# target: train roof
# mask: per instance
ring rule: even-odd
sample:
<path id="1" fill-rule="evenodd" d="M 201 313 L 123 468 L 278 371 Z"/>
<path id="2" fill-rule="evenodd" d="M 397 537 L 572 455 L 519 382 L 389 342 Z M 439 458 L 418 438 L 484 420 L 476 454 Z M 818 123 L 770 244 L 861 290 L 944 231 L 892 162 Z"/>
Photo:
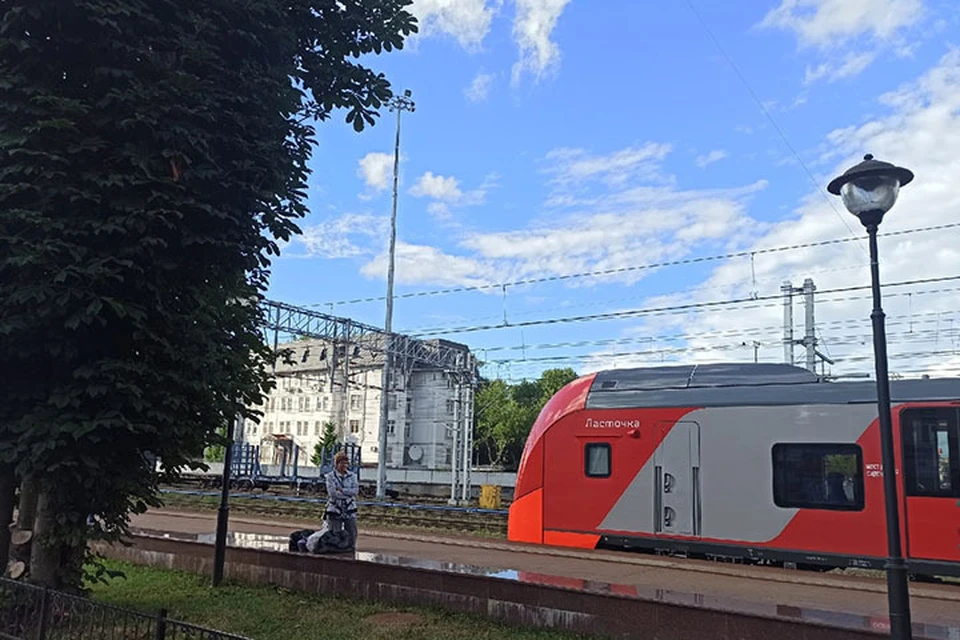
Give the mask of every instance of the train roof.
<path id="1" fill-rule="evenodd" d="M 877 401 L 875 381 L 829 381 L 803 368 L 785 364 L 755 363 L 724 363 L 607 370 L 595 375 L 586 399 L 585 409 L 605 409 L 692 406 L 722 406 L 873 403 Z M 893 380 L 890 384 L 892 402 L 941 401 L 960 401 L 960 378 Z"/>

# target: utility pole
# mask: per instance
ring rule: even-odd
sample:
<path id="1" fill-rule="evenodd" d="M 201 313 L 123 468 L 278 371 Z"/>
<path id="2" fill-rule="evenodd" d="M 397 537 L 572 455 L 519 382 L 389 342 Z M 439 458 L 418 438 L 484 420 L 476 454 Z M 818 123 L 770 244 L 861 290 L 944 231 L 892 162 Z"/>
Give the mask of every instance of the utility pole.
<path id="1" fill-rule="evenodd" d="M 794 345 L 795 343 L 793 333 L 793 306 L 792 297 L 794 290 L 791 281 L 787 280 L 782 283 L 781 290 L 784 297 L 784 321 L 783 319 L 784 327 L 783 345 L 784 351 L 784 363 L 794 365 Z"/>
<path id="2" fill-rule="evenodd" d="M 814 307 L 815 303 L 814 294 L 816 290 L 815 284 L 811 278 L 805 278 L 802 288 L 795 288 L 789 280 L 782 282 L 781 289 L 784 299 L 784 319 L 783 332 L 784 363 L 795 365 L 794 350 L 795 345 L 803 345 L 806 351 L 805 366 L 810 371 L 816 373 L 817 360 L 821 359 L 833 365 L 833 361 L 816 350 L 817 344 Z M 793 319 L 793 294 L 803 294 L 804 310 L 804 337 L 798 341 L 794 336 Z"/>
<path id="3" fill-rule="evenodd" d="M 377 499 L 384 500 L 386 485 L 386 461 L 387 439 L 388 399 L 390 375 L 390 369 L 392 365 L 392 322 L 396 232 L 400 143 L 400 132 L 401 112 L 406 111 L 415 112 L 415 105 L 411 98 L 411 91 L 406 89 L 403 96 L 395 96 L 388 103 L 390 110 L 397 112 L 393 177 L 393 197 L 388 256 L 387 288 L 384 345 L 384 360 L 382 374 L 378 448 Z"/>
<path id="4" fill-rule="evenodd" d="M 812 279 L 808 278 L 804 280 L 802 291 L 804 296 L 805 318 L 805 334 L 803 339 L 803 343 L 806 348 L 806 368 L 816 374 L 816 359 L 817 361 L 814 310 L 814 293 L 816 288 Z"/>
<path id="5" fill-rule="evenodd" d="M 463 387 L 458 399 L 463 402 L 461 413 L 463 425 L 463 454 L 462 497 L 462 505 L 468 505 L 471 498 L 471 477 L 473 457 L 473 405 L 474 401 L 473 394 L 473 381 L 474 359 L 473 354 L 466 354 L 467 369 L 470 373 L 467 382 Z"/>

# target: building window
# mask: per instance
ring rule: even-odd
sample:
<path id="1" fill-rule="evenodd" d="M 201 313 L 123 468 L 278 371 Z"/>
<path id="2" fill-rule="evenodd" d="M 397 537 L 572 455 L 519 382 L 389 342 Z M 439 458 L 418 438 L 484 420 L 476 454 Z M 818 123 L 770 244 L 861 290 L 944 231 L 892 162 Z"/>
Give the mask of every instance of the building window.
<path id="1" fill-rule="evenodd" d="M 589 477 L 594 477 L 605 478 L 611 476 L 611 446 L 607 443 L 587 443 L 584 449 L 584 462 L 585 475 Z"/>
<path id="2" fill-rule="evenodd" d="M 315 402 L 315 410 L 319 412 L 322 408 L 322 403 L 323 397 L 321 396 L 317 396 Z"/>
<path id="3" fill-rule="evenodd" d="M 298 412 L 303 412 L 305 409 L 305 402 L 306 398 L 302 396 L 298 398 Z"/>
<path id="4" fill-rule="evenodd" d="M 350 420 L 349 422 L 350 432 L 353 434 L 359 433 L 360 427 L 360 420 Z"/>
<path id="5" fill-rule="evenodd" d="M 455 401 L 449 398 L 446 402 L 446 406 L 447 414 L 449 415 L 453 415 L 455 411 Z"/>
<path id="6" fill-rule="evenodd" d="M 862 449 L 856 444 L 778 444 L 773 446 L 773 482 L 774 502 L 778 507 L 841 510 L 862 510 L 864 505 Z"/>
<path id="7" fill-rule="evenodd" d="M 391 410 L 397 410 L 397 398 L 395 394 L 389 394 L 388 397 L 388 408 Z"/>
<path id="8" fill-rule="evenodd" d="M 315 421 L 314 426 L 314 435 L 317 436 L 321 436 L 322 434 L 322 425 L 320 421 Z"/>
<path id="9" fill-rule="evenodd" d="M 412 413 L 412 398 L 407 398 L 406 401 L 406 415 L 411 417 Z"/>
<path id="10" fill-rule="evenodd" d="M 909 409 L 901 412 L 906 495 L 919 496 L 952 498 L 960 497 L 960 432 L 957 410 L 952 408 L 930 408 L 926 409 Z"/>
<path id="11" fill-rule="evenodd" d="M 350 409 L 361 409 L 361 396 L 357 394 L 352 394 L 350 397 Z"/>
<path id="12" fill-rule="evenodd" d="M 393 435 L 395 432 L 395 420 L 388 420 L 387 423 L 387 428 L 388 434 Z"/>
<path id="13" fill-rule="evenodd" d="M 406 423 L 404 429 L 404 436 L 408 439 L 411 433 L 411 427 L 410 423 Z"/>

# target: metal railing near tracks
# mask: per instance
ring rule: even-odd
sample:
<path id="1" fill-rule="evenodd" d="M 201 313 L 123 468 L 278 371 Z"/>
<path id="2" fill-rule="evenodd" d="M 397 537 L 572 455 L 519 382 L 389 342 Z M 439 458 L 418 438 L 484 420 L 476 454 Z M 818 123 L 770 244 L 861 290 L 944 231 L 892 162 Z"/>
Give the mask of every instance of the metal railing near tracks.
<path id="1" fill-rule="evenodd" d="M 100 603 L 87 598 L 0 577 L 0 638 L 7 640 L 67 640 L 95 638 L 100 639 L 147 640 L 250 640 L 245 637 L 209 629 L 167 618 L 165 609 L 152 615 Z"/>
<path id="2" fill-rule="evenodd" d="M 485 515 L 508 516 L 510 511 L 506 509 L 488 509 L 476 507 L 467 507 L 448 505 L 438 505 L 369 501 L 357 501 L 358 506 L 362 506 L 403 509 L 413 511 L 428 511 Z M 311 498 L 292 496 L 235 492 L 230 492 L 230 498 L 254 499 L 279 502 L 326 504 L 326 498 Z M 205 497 L 220 497 L 220 492 L 196 490 L 168 489 L 161 489 L 159 493 Z"/>

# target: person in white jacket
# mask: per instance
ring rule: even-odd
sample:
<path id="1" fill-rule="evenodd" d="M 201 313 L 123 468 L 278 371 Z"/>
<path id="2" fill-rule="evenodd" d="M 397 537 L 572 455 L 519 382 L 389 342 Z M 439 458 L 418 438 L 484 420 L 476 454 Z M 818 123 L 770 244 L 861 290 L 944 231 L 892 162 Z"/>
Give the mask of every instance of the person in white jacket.
<path id="1" fill-rule="evenodd" d="M 325 475 L 328 498 L 326 509 L 326 518 L 331 531 L 340 531 L 346 529 L 350 542 L 351 550 L 355 547 L 358 533 L 357 524 L 357 505 L 356 498 L 359 492 L 359 480 L 356 474 L 348 470 L 348 456 L 342 451 L 336 454 L 334 461 L 334 470 Z"/>

